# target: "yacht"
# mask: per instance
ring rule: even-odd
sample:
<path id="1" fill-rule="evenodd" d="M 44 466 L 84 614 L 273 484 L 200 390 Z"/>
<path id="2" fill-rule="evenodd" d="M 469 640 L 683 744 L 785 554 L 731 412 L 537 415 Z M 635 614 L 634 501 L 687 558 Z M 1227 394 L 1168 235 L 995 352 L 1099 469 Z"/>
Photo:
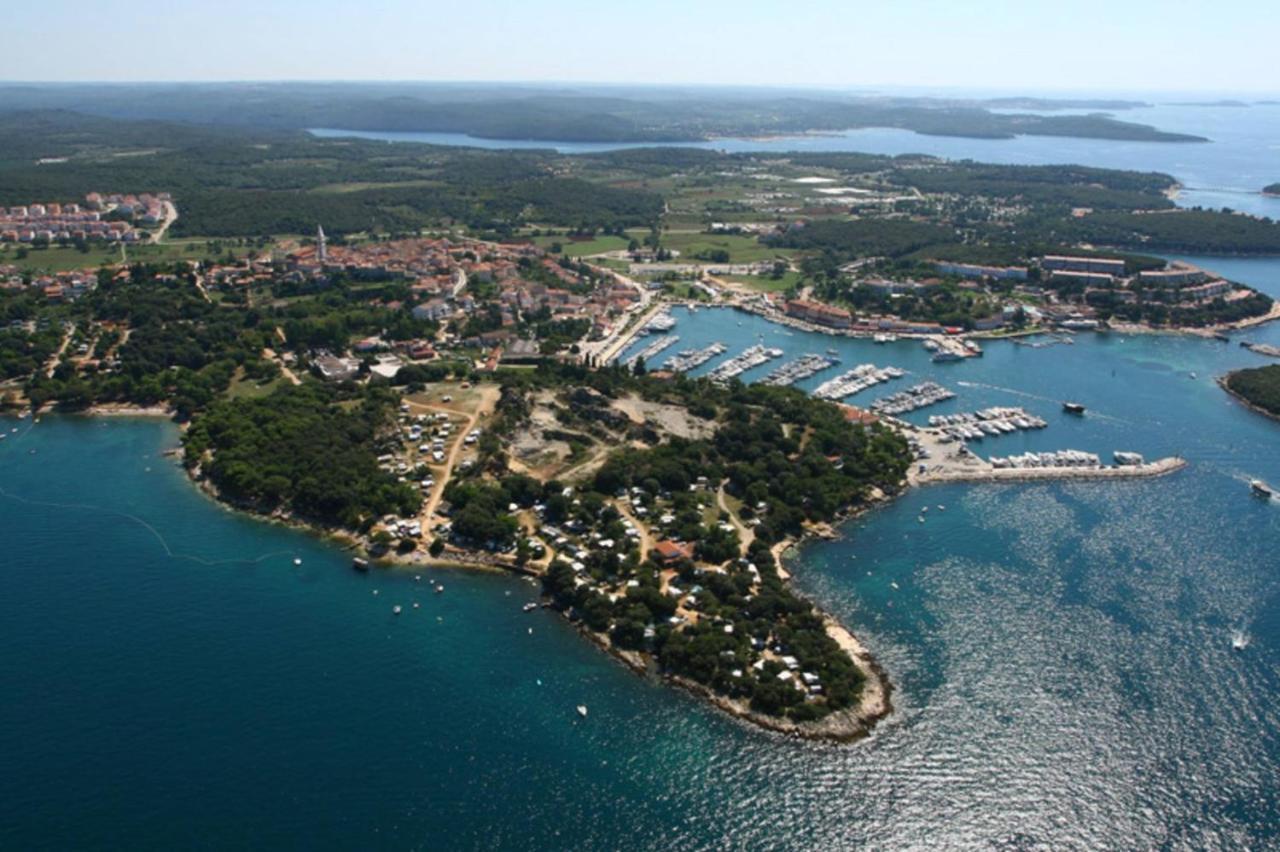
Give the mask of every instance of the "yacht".
<path id="1" fill-rule="evenodd" d="M 1082 415 L 1085 413 L 1086 409 L 1084 405 L 1074 402 L 1064 401 L 1062 405 L 1065 412 L 1076 415 Z"/>

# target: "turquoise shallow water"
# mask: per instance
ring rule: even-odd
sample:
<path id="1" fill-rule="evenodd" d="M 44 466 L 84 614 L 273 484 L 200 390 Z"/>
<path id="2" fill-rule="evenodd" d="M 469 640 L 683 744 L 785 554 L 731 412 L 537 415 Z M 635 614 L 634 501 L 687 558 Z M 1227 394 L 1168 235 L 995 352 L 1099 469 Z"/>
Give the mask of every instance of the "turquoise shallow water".
<path id="1" fill-rule="evenodd" d="M 856 630 L 889 670 L 898 711 L 868 740 L 846 749 L 795 743 L 744 728 L 677 691 L 632 676 L 547 612 L 521 613 L 533 587 L 509 576 L 444 573 L 444 595 L 426 594 L 410 573 L 351 572 L 347 555 L 309 536 L 227 513 L 198 493 L 162 452 L 177 440 L 169 423 L 53 417 L 4 424 L 21 429 L 0 442 L 0 685 L 0 848 L 172 848 L 176 847 L 439 848 L 1152 848 L 1258 848 L 1280 844 L 1280 505 L 1252 499 L 1245 483 L 1251 475 L 1280 483 L 1280 426 L 1240 408 L 1211 383 L 1216 373 L 1264 360 L 1231 344 L 1167 337 L 1079 336 L 1077 344 L 1036 350 L 993 342 L 982 360 L 932 366 L 919 344 L 836 340 L 776 328 L 747 315 L 703 309 L 676 329 L 688 341 L 725 339 L 736 351 L 761 335 L 794 354 L 837 346 L 846 361 L 897 365 L 952 386 L 962 397 L 937 411 L 1016 403 L 1047 417 L 1049 429 L 989 440 L 978 451 L 1006 454 L 1025 446 L 1185 453 L 1192 466 L 1170 477 L 1144 482 L 944 487 L 917 491 L 847 527 L 845 540 L 808 546 L 793 563 L 798 586 Z M 1238 260 L 1237 277 L 1280 294 L 1280 264 Z M 1091 409 L 1082 421 L 1059 415 L 1057 400 L 1077 397 Z M 1229 646 L 1235 628 L 1252 636 L 1244 653 Z M 1278 326 L 1247 335 L 1280 343 Z M 589 704 L 589 720 L 576 720 L 576 703 Z"/>

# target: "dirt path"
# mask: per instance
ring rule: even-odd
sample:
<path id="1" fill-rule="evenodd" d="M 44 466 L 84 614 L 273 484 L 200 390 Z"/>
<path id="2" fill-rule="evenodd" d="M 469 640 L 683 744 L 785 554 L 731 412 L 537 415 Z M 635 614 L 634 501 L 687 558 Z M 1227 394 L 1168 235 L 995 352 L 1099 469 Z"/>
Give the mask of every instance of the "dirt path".
<path id="1" fill-rule="evenodd" d="M 480 396 L 480 402 L 470 414 L 457 408 L 446 405 L 436 405 L 409 401 L 411 409 L 418 413 L 428 411 L 468 417 L 466 426 L 458 432 L 450 447 L 437 481 L 420 514 L 420 521 L 424 530 L 430 530 L 434 527 L 436 510 L 452 477 L 459 455 L 462 451 L 467 433 L 474 429 L 481 418 L 493 413 L 500 395 L 500 390 L 496 385 L 475 388 Z"/>
<path id="2" fill-rule="evenodd" d="M 176 207 L 170 202 L 163 202 L 164 216 L 159 228 L 153 235 L 150 242 L 154 244 L 160 243 L 164 238 L 172 224 L 178 217 L 178 213 Z"/>
<path id="3" fill-rule="evenodd" d="M 281 357 L 272 348 L 263 348 L 262 356 L 277 363 L 281 370 L 282 375 L 291 383 L 296 386 L 301 384 L 301 379 L 286 365 Z"/>
<path id="4" fill-rule="evenodd" d="M 722 512 L 728 514 L 730 521 L 735 528 L 740 538 L 742 555 L 746 554 L 750 546 L 754 541 L 754 530 L 744 525 L 736 514 L 730 508 L 727 503 L 723 482 L 717 492 L 717 499 L 718 505 Z"/>
<path id="5" fill-rule="evenodd" d="M 614 505 L 622 516 L 632 523 L 640 533 L 639 540 L 641 554 L 640 558 L 642 563 L 647 558 L 653 547 L 654 543 L 653 538 L 647 526 L 634 516 L 626 504 L 621 501 L 615 501 Z"/>
<path id="6" fill-rule="evenodd" d="M 45 374 L 47 378 L 51 378 L 57 367 L 62 357 L 68 348 L 76 330 L 74 322 L 65 330 L 62 342 L 58 349 L 51 357 L 47 363 L 45 369 Z"/>

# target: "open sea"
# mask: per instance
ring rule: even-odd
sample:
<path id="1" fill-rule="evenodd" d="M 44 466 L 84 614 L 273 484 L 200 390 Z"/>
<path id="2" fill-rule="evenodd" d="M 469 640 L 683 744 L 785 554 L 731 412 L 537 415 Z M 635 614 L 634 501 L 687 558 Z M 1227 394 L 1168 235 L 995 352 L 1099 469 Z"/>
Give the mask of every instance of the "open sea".
<path id="1" fill-rule="evenodd" d="M 929 377 L 957 391 L 958 399 L 909 416 L 1018 404 L 1050 421 L 1047 430 L 987 439 L 974 447 L 983 455 L 1061 448 L 1185 455 L 1188 469 L 1153 481 L 930 486 L 846 525 L 843 540 L 808 545 L 791 562 L 798 588 L 853 629 L 889 671 L 897 711 L 864 742 L 842 747 L 795 742 L 745 727 L 679 691 L 632 675 L 547 611 L 520 612 L 537 589 L 509 575 L 438 571 L 439 596 L 407 571 L 352 572 L 349 554 L 306 534 L 232 514 L 199 493 L 169 456 L 179 436 L 169 422 L 51 416 L 0 425 L 0 849 L 230 848 L 383 849 L 1255 849 L 1280 847 L 1280 505 L 1250 496 L 1250 477 L 1280 484 L 1280 425 L 1236 405 L 1212 380 L 1227 370 L 1266 362 L 1231 342 L 1144 335 L 1077 335 L 1074 343 L 1037 349 L 991 341 L 983 358 L 935 366 L 917 341 L 884 345 L 796 332 L 735 311 L 678 309 L 680 348 L 722 339 L 733 354 L 761 339 L 794 355 L 836 349 L 843 364 L 800 384 L 808 388 L 859 362 L 901 366 L 911 375 L 850 399 L 859 405 Z M 1280 259 L 1192 259 L 1280 298 Z M 1236 336 L 1280 344 L 1280 324 Z M 1064 398 L 1089 406 L 1082 420 L 1061 414 Z M 982 143 L 914 137 L 921 146 Z M 1232 650 L 1234 631 L 1249 637 L 1245 650 Z"/>

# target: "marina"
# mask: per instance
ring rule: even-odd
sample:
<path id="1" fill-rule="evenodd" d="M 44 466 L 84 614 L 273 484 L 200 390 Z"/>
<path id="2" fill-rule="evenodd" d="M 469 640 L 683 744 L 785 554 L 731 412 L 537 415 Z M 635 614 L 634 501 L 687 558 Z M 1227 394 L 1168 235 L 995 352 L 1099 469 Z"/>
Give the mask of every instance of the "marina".
<path id="1" fill-rule="evenodd" d="M 646 346 L 640 351 L 626 359 L 623 363 L 628 367 L 632 367 L 642 359 L 647 364 L 656 356 L 665 350 L 675 345 L 680 339 L 679 335 L 663 335 Z"/>
<path id="2" fill-rule="evenodd" d="M 749 370 L 762 365 L 783 356 L 783 350 L 775 347 L 766 347 L 762 344 L 756 344 L 712 370 L 706 377 L 714 381 L 723 382 L 736 377 Z"/>
<path id="3" fill-rule="evenodd" d="M 886 415 L 900 415 L 954 398 L 956 394 L 952 391 L 931 381 L 927 381 L 871 403 L 871 409 L 874 413 Z"/>
<path id="4" fill-rule="evenodd" d="M 973 412 L 929 416 L 929 425 L 939 430 L 941 440 L 981 440 L 985 437 L 1014 433 L 1018 431 L 1045 428 L 1048 424 L 1044 419 L 1028 413 L 1020 407 L 993 407 Z"/>
<path id="5" fill-rule="evenodd" d="M 813 354 L 807 354 L 795 360 L 785 363 L 771 372 L 763 379 L 761 383 L 777 386 L 790 386 L 796 382 L 810 377 L 822 371 L 829 369 L 839 363 L 837 358 Z"/>
<path id="6" fill-rule="evenodd" d="M 667 359 L 662 365 L 662 369 L 678 372 L 688 372 L 700 366 L 710 360 L 726 352 L 728 347 L 724 343 L 716 342 L 702 348 L 683 350 L 677 354 Z"/>
<path id="7" fill-rule="evenodd" d="M 906 375 L 905 371 L 895 367 L 880 368 L 872 363 L 862 364 L 820 385 L 814 392 L 815 397 L 834 401 L 846 398 L 874 386 Z"/>

